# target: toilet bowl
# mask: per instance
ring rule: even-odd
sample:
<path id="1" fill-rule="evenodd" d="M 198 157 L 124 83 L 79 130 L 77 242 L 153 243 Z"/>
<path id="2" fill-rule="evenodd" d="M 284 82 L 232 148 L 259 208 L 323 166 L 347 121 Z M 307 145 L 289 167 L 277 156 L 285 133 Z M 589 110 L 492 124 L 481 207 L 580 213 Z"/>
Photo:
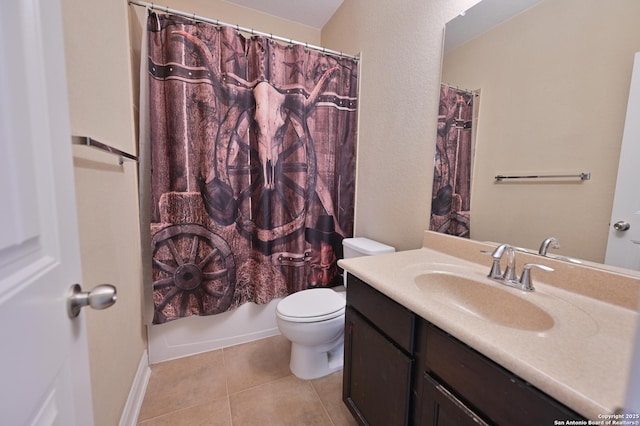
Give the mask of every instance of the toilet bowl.
<path id="1" fill-rule="evenodd" d="M 345 273 L 345 285 L 332 288 L 317 288 L 299 291 L 286 297 L 279 302 L 276 308 L 276 321 L 280 331 L 292 344 L 290 368 L 295 376 L 307 380 L 322 377 L 342 369 L 344 352 L 344 329 L 346 298 L 346 271 Z M 395 248 L 364 238 L 346 238 L 342 240 L 345 258 L 380 254 L 394 252 Z"/>
<path id="2" fill-rule="evenodd" d="M 343 363 L 345 304 L 346 306 L 345 292 L 340 292 L 327 288 L 318 288 L 300 291 L 284 298 L 278 304 L 276 308 L 276 321 L 281 333 L 291 342 L 292 346 L 290 364 L 290 369 L 295 376 L 307 380 L 322 377 L 342 369 Z"/>

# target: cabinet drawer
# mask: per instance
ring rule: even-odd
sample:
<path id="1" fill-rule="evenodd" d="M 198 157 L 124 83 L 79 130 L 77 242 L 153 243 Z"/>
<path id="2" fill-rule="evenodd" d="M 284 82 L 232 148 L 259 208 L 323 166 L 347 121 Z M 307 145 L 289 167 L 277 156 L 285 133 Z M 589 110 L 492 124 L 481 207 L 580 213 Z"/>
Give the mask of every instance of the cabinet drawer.
<path id="1" fill-rule="evenodd" d="M 544 424 L 552 424 L 559 419 L 584 419 L 580 416 L 495 363 L 431 324 L 426 330 L 426 369 L 431 375 L 435 376 L 465 403 L 497 424 L 508 425 L 512 424 L 537 426 Z"/>
<path id="2" fill-rule="evenodd" d="M 351 274 L 348 275 L 347 299 L 347 304 L 351 306 L 359 312 L 365 317 L 377 328 L 385 334 L 398 345 L 409 353 L 413 353 L 413 342 L 415 318 L 415 314 Z"/>

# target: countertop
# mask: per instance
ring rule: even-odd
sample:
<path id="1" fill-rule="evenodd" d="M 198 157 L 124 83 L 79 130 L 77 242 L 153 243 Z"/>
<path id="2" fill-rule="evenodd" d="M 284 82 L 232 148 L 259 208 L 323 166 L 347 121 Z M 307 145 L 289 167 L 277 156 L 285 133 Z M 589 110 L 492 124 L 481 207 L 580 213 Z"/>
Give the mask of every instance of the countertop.
<path id="1" fill-rule="evenodd" d="M 492 260 L 479 252 L 492 247 L 472 241 L 425 232 L 424 248 L 374 256 L 340 260 L 340 266 L 378 290 L 577 412 L 590 419 L 602 421 L 602 415 L 613 414 L 624 405 L 638 314 L 636 309 L 640 286 L 639 278 L 519 253 L 517 261 L 519 274 L 524 262 L 535 261 L 556 268 L 554 272 L 533 271 L 535 292 L 525 292 L 516 288 L 510 288 L 486 278 Z M 417 285 L 413 277 L 434 270 L 451 271 L 500 288 L 541 308 L 553 319 L 552 326 L 541 329 L 526 329 L 526 318 L 514 317 L 515 328 L 485 319 L 468 311 L 454 300 L 448 301 L 445 294 L 432 294 Z M 496 300 L 496 309 L 505 309 L 500 304 Z"/>

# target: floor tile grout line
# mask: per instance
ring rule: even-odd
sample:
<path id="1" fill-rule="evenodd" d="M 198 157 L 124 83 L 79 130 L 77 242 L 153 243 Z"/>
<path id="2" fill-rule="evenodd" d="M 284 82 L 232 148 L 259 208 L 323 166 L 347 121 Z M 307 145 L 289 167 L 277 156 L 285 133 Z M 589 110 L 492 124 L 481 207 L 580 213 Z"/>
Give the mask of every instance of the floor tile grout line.
<path id="1" fill-rule="evenodd" d="M 230 422 L 230 426 L 233 426 L 233 417 L 231 408 L 231 404 L 229 388 L 228 382 L 229 380 L 227 367 L 226 369 L 226 359 L 225 348 L 222 348 L 222 353 L 223 369 L 225 377 L 225 390 L 227 402 L 228 412 Z"/>
<path id="2" fill-rule="evenodd" d="M 316 387 L 313 382 L 313 380 L 308 380 L 321 405 L 331 424 L 335 426 L 335 423 L 330 413 L 320 395 Z"/>
<path id="3" fill-rule="evenodd" d="M 294 377 L 292 373 L 288 375 L 272 379 L 249 387 L 236 391 L 229 394 L 229 397 L 234 396 L 247 391 L 256 389 L 257 388 L 265 385 L 274 383 L 291 377 Z"/>

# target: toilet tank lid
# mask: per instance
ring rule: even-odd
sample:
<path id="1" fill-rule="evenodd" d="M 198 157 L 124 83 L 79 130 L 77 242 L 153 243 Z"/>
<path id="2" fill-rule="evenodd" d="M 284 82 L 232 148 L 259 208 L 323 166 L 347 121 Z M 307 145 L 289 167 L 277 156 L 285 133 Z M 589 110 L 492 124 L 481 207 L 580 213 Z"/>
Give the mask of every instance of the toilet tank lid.
<path id="1" fill-rule="evenodd" d="M 318 288 L 299 291 L 286 297 L 279 302 L 276 308 L 279 313 L 287 317 L 310 318 L 324 316 L 345 309 L 346 299 L 330 288 Z"/>
<path id="2" fill-rule="evenodd" d="M 356 237 L 354 238 L 347 238 L 343 239 L 343 246 L 344 246 L 359 252 L 365 255 L 372 255 L 395 252 L 395 248 L 391 246 L 366 238 L 362 237 Z"/>

